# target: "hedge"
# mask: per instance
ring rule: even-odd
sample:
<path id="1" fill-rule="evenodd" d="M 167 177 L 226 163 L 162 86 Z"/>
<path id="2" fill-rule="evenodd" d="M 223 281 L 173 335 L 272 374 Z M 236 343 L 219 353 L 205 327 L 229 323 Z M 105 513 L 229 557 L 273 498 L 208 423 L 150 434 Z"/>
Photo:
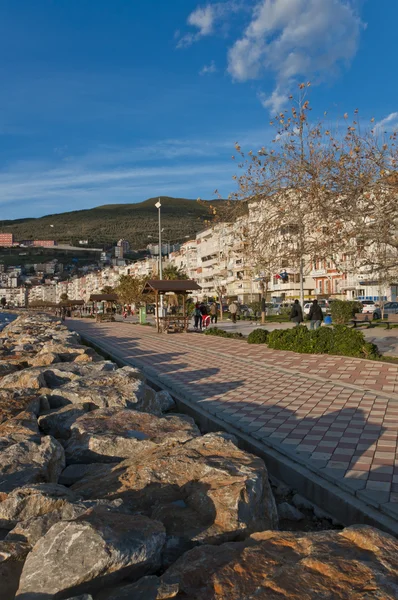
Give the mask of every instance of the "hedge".
<path id="1" fill-rule="evenodd" d="M 244 336 L 240 333 L 237 332 L 233 333 L 228 332 L 222 329 L 219 329 L 215 327 L 211 327 L 206 330 L 204 330 L 204 334 L 207 335 L 217 336 L 219 337 L 235 339 L 242 339 Z"/>
<path id="2" fill-rule="evenodd" d="M 249 335 L 246 341 L 250 344 L 263 344 L 267 342 L 267 340 L 269 333 L 268 331 L 261 329 L 254 329 Z"/>
<path id="3" fill-rule="evenodd" d="M 299 353 L 340 355 L 353 357 L 374 359 L 378 358 L 380 354 L 376 345 L 365 340 L 363 333 L 357 330 L 340 325 L 336 325 L 334 328 L 324 327 L 312 331 L 303 326 L 296 327 L 292 329 L 284 330 L 276 330 L 270 333 L 268 337 L 268 346 L 273 349 L 294 351 Z"/>
<path id="4" fill-rule="evenodd" d="M 354 317 L 356 313 L 361 313 L 363 307 L 361 303 L 357 301 L 351 301 L 333 300 L 330 306 L 331 314 L 333 323 L 338 324 L 343 324 L 347 323 Z"/>

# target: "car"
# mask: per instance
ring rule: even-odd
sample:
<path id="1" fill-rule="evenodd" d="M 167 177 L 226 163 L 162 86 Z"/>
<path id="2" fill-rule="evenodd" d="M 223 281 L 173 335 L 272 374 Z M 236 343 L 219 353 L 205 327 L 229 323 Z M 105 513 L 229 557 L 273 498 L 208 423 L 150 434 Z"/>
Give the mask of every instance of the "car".
<path id="1" fill-rule="evenodd" d="M 374 301 L 366 300 L 360 302 L 363 304 L 362 313 L 369 314 L 373 314 L 378 307 Z"/>
<path id="2" fill-rule="evenodd" d="M 382 316 L 382 312 L 384 313 L 384 316 L 391 314 L 398 314 L 398 302 L 393 301 L 395 302 L 387 302 L 384 304 L 383 311 L 382 311 L 382 307 L 377 306 L 374 311 L 372 316 L 376 319 L 380 319 Z"/>

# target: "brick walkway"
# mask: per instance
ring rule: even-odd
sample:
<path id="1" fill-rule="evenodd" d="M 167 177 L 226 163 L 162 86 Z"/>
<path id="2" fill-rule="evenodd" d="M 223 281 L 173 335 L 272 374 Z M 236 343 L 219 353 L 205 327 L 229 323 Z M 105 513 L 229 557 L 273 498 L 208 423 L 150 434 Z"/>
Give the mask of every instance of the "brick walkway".
<path id="1" fill-rule="evenodd" d="M 111 354 L 121 358 L 157 377 L 205 410 L 253 437 L 264 442 L 389 516 L 398 520 L 398 366 L 351 358 L 304 355 L 272 350 L 262 346 L 251 346 L 242 341 L 221 339 L 197 334 L 158 335 L 152 328 L 120 323 L 100 324 L 82 320 L 72 320 L 68 325 L 99 344 Z"/>

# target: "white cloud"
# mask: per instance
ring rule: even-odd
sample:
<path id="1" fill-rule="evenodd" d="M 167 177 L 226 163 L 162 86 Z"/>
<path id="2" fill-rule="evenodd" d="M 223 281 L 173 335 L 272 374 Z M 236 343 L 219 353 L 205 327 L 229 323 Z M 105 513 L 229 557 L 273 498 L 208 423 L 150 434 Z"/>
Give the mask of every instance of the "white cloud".
<path id="1" fill-rule="evenodd" d="M 322 78 L 333 75 L 341 64 L 347 64 L 355 55 L 358 45 L 360 32 L 363 25 L 354 10 L 350 2 L 341 0 L 262 0 L 253 9 L 252 19 L 242 35 L 230 49 L 228 55 L 228 70 L 234 80 L 241 82 L 259 78 L 267 72 L 275 72 L 276 88 L 267 100 L 262 99 L 262 104 L 274 111 L 279 109 L 284 91 L 286 96 L 289 87 L 293 81 L 299 78 Z"/>
<path id="2" fill-rule="evenodd" d="M 188 16 L 187 23 L 191 27 L 195 28 L 196 32 L 190 32 L 180 37 L 180 31 L 175 33 L 175 37 L 180 38 L 177 44 L 177 48 L 184 48 L 189 46 L 203 38 L 212 35 L 215 31 L 217 24 L 228 19 L 230 15 L 247 8 L 246 3 L 242 0 L 225 0 L 227 1 L 208 4 L 197 8 Z"/>
<path id="3" fill-rule="evenodd" d="M 209 65 L 204 65 L 200 71 L 199 72 L 200 75 L 213 74 L 217 72 L 217 68 L 215 63 L 213 59 Z"/>
<path id="4" fill-rule="evenodd" d="M 216 6 L 208 5 L 204 7 L 199 7 L 188 16 L 187 23 L 198 30 L 194 33 L 189 33 L 181 37 L 177 45 L 178 48 L 190 46 L 193 43 L 201 38 L 209 35 L 212 33 L 217 11 Z"/>
<path id="5" fill-rule="evenodd" d="M 398 130 L 398 112 L 393 112 L 383 119 L 374 125 L 373 130 L 376 134 L 381 133 L 385 131 L 391 131 Z"/>
<path id="6" fill-rule="evenodd" d="M 263 107 L 268 109 L 272 112 L 280 112 L 286 103 L 287 97 L 287 93 L 282 91 L 278 85 L 270 95 L 268 95 L 262 92 L 258 94 L 260 100 Z"/>

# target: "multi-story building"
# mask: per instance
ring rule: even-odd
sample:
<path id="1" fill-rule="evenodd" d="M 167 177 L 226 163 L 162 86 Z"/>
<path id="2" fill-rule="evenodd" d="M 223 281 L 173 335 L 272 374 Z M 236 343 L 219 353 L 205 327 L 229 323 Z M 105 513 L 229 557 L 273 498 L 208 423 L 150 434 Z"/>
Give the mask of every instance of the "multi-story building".
<path id="1" fill-rule="evenodd" d="M 52 247 L 56 246 L 56 242 L 53 240 L 34 240 L 33 242 L 33 246 L 42 247 Z"/>
<path id="2" fill-rule="evenodd" d="M 49 283 L 51 284 L 40 285 L 36 285 L 29 289 L 28 293 L 28 297 L 29 305 L 36 302 L 53 303 L 55 304 L 57 301 L 57 283 Z"/>
<path id="3" fill-rule="evenodd" d="M 0 233 L 0 247 L 6 247 L 13 246 L 14 242 L 14 235 L 11 233 Z"/>
<path id="4" fill-rule="evenodd" d="M 122 250 L 122 252 L 121 257 L 122 257 L 128 253 L 130 249 L 130 245 L 128 241 L 124 239 L 120 239 L 117 243 L 117 247 L 121 248 Z"/>
<path id="5" fill-rule="evenodd" d="M 13 306 L 18 307 L 27 307 L 27 291 L 25 287 L 18 287 L 16 288 L 2 288 L 0 291 L 0 296 L 6 298 L 7 303 Z"/>

